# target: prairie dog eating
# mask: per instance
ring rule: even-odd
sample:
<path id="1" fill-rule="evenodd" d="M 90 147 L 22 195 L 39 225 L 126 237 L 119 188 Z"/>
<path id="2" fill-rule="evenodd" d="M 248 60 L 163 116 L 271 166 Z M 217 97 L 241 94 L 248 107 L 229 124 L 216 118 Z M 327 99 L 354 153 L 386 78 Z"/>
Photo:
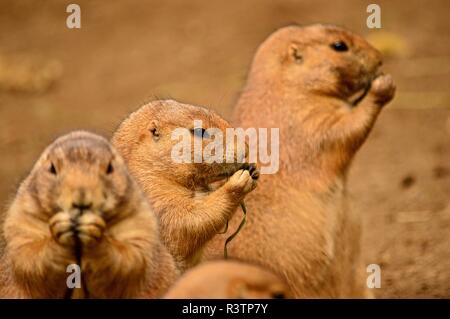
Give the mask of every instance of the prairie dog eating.
<path id="1" fill-rule="evenodd" d="M 144 191 L 159 219 L 162 238 L 182 270 L 199 263 L 204 245 L 223 229 L 246 195 L 256 187 L 259 171 L 254 166 L 243 163 L 246 155 L 246 146 L 235 142 L 226 143 L 225 132 L 231 126 L 214 112 L 205 108 L 181 103 L 171 100 L 154 101 L 142 107 L 125 119 L 113 136 L 112 143 L 125 159 L 130 171 Z M 180 142 L 172 137 L 173 132 L 180 129 L 185 130 L 188 136 L 188 158 L 195 159 L 195 142 L 206 148 L 215 139 L 207 133 L 211 129 L 219 129 L 223 134 L 223 141 L 218 138 L 225 148 L 219 160 L 211 162 L 209 156 L 196 162 L 177 162 L 173 157 L 173 149 Z M 227 161 L 226 156 L 232 145 L 234 151 L 232 161 Z M 203 127 L 194 127 L 195 121 L 201 121 Z M 230 178 L 217 188 L 217 184 L 228 176 Z"/>
<path id="2" fill-rule="evenodd" d="M 148 203 L 127 170 L 123 160 L 105 138 L 83 131 L 77 131 L 58 138 L 42 154 L 27 177 L 20 186 L 12 204 L 7 212 L 4 227 L 6 246 L 1 265 L 0 274 L 5 280 L 0 283 L 0 296 L 8 298 L 61 298 L 65 297 L 82 298 L 121 298 L 142 297 L 153 298 L 161 296 L 178 275 L 173 258 L 160 240 L 157 220 Z M 82 288 L 75 288 L 68 296 L 67 266 L 76 264 L 81 268 Z"/>
<path id="3" fill-rule="evenodd" d="M 303 27 L 289 26 L 276 31 L 260 45 L 254 57 L 247 82 L 234 110 L 234 125 L 240 127 L 274 127 L 280 129 L 280 169 L 276 174 L 265 176 L 260 182 L 257 190 L 247 197 L 246 204 L 251 216 L 246 227 L 230 247 L 231 254 L 239 259 L 264 266 L 282 277 L 289 285 L 296 297 L 367 297 L 365 268 L 360 259 L 360 217 L 348 210 L 345 199 L 346 188 L 345 184 L 347 171 L 354 155 L 365 140 L 383 106 L 394 97 L 395 87 L 391 76 L 380 73 L 381 55 L 362 38 L 356 34 L 335 26 L 318 24 Z M 208 258 L 219 258 L 226 235 L 213 239 L 207 250 Z M 231 230 L 240 222 L 234 217 L 230 223 Z"/>

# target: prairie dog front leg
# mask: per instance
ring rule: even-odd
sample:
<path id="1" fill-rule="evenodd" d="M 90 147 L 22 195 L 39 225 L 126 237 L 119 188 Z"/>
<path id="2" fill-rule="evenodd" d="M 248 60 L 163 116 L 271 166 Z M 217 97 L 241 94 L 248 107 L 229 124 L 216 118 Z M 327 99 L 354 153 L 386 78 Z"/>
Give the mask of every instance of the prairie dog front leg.
<path id="1" fill-rule="evenodd" d="M 67 266 L 75 262 L 75 256 L 71 248 L 60 245 L 52 235 L 47 222 L 40 220 L 29 214 L 24 213 L 13 206 L 10 212 L 10 217 L 5 222 L 5 236 L 7 243 L 5 255 L 3 257 L 11 266 L 11 270 L 14 280 L 11 280 L 12 290 L 21 291 L 23 295 L 34 298 L 63 297 L 66 291 Z M 60 230 L 66 226 L 58 223 L 57 223 Z M 21 224 L 21 228 L 16 226 Z"/>
<path id="2" fill-rule="evenodd" d="M 167 208 L 168 213 L 161 217 L 161 223 L 163 238 L 172 253 L 180 264 L 181 269 L 196 263 L 199 258 L 199 253 L 204 244 L 224 228 L 227 222 L 233 215 L 239 205 L 246 195 L 256 187 L 259 171 L 253 167 L 248 170 L 241 169 L 234 173 L 226 183 L 218 189 L 204 197 L 192 199 L 187 193 L 183 201 L 177 200 L 173 202 L 179 206 Z"/>

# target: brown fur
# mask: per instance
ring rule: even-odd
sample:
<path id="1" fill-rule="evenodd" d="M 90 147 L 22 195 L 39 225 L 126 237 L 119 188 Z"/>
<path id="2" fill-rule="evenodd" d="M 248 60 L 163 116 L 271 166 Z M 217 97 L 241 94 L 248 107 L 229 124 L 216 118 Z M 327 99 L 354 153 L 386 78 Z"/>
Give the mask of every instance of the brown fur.
<path id="1" fill-rule="evenodd" d="M 187 271 L 170 289 L 164 298 L 169 299 L 248 299 L 271 298 L 290 298 L 290 293 L 286 284 L 282 282 L 279 278 L 272 273 L 257 266 L 234 261 L 213 261 L 203 263 Z"/>
<path id="2" fill-rule="evenodd" d="M 160 297 L 178 275 L 174 261 L 160 240 L 157 221 L 144 196 L 128 173 L 123 160 L 104 138 L 85 132 L 73 132 L 58 139 L 45 150 L 29 175 L 21 185 L 13 202 L 7 213 L 4 226 L 6 249 L 1 264 L 0 297 L 19 298 L 61 298 L 66 296 L 67 289 L 66 280 L 69 275 L 66 271 L 67 265 L 77 263 L 75 248 L 78 242 L 81 248 L 81 275 L 86 286 L 73 291 L 73 297 L 111 298 L 128 297 Z"/>
<path id="3" fill-rule="evenodd" d="M 256 186 L 255 172 L 251 175 L 248 170 L 238 169 L 243 165 L 236 163 L 175 163 L 171 156 L 172 147 L 179 141 L 170 139 L 175 128 L 193 128 L 194 119 L 203 120 L 203 128 L 217 128 L 223 131 L 230 125 L 209 109 L 168 101 L 154 101 L 142 107 L 124 121 L 114 135 L 112 142 L 124 158 L 131 173 L 136 179 L 146 194 L 160 221 L 162 238 L 182 270 L 193 265 L 200 259 L 202 249 L 206 242 L 223 229 L 246 194 Z M 233 176 L 215 191 L 211 187 L 211 183 L 230 175 Z M 202 142 L 204 146 L 210 142 L 208 138 L 203 138 Z M 245 150 L 240 149 L 240 154 L 245 157 Z M 235 152 L 235 161 L 239 154 Z"/>
<path id="4" fill-rule="evenodd" d="M 362 38 L 350 32 L 334 26 L 312 25 L 304 27 L 291 26 L 276 31 L 259 48 L 254 58 L 246 86 L 235 108 L 235 125 L 243 127 L 280 127 L 280 170 L 276 175 L 263 176 L 257 191 L 250 195 L 246 201 L 249 214 L 247 226 L 229 247 L 231 255 L 236 258 L 263 265 L 280 275 L 288 282 L 296 297 L 366 297 L 366 278 L 365 267 L 360 260 L 360 225 L 359 216 L 350 212 L 345 202 L 345 186 L 346 172 L 355 153 L 365 140 L 383 106 L 392 99 L 395 89 L 392 79 L 389 75 L 380 75 L 378 69 L 381 63 L 381 55 Z M 218 237 L 211 245 L 208 256 L 217 258 L 227 235 Z M 371 84 L 370 89 L 361 103 L 355 106 L 350 102 L 353 96 Z M 347 42 L 348 52 L 337 52 L 329 46 L 339 40 Z M 240 218 L 233 218 L 229 228 L 235 228 Z"/>

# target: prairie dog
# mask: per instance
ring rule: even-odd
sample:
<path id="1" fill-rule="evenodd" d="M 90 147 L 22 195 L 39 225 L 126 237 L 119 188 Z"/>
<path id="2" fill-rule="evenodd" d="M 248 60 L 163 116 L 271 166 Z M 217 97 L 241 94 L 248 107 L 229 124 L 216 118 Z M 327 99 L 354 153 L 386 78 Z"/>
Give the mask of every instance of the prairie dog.
<path id="1" fill-rule="evenodd" d="M 166 299 L 254 299 L 271 298 L 282 299 L 290 297 L 290 293 L 286 284 L 282 282 L 279 278 L 272 273 L 258 266 L 230 260 L 231 261 L 213 261 L 203 263 L 189 270 L 179 278 L 164 297 Z"/>
<path id="2" fill-rule="evenodd" d="M 346 173 L 355 153 L 365 140 L 383 106 L 394 97 L 395 88 L 391 75 L 383 75 L 379 70 L 382 61 L 380 53 L 359 36 L 341 28 L 329 25 L 311 25 L 306 27 L 291 26 L 280 29 L 268 37 L 259 47 L 254 57 L 247 82 L 234 110 L 235 126 L 244 127 L 275 127 L 280 129 L 280 169 L 277 174 L 265 176 L 260 182 L 258 189 L 245 200 L 249 212 L 248 225 L 229 247 L 231 254 L 239 259 L 262 265 L 279 275 L 288 283 L 296 297 L 367 297 L 365 267 L 360 260 L 360 225 L 359 216 L 348 211 L 345 201 L 345 187 Z M 226 235 L 215 238 L 207 250 L 207 258 L 218 258 Z M 239 220 L 233 218 L 229 229 L 235 228 Z"/>
<path id="3" fill-rule="evenodd" d="M 184 104 L 171 100 L 154 101 L 142 107 L 124 120 L 113 136 L 112 143 L 125 159 L 130 171 L 144 191 L 160 221 L 162 238 L 182 270 L 195 265 L 200 260 L 203 246 L 218 233 L 222 230 L 248 192 L 255 188 L 259 173 L 254 165 L 245 170 L 243 162 L 246 154 L 245 146 L 234 142 L 230 142 L 235 150 L 233 162 L 226 162 L 226 154 L 230 148 L 225 139 L 226 128 L 230 127 L 228 123 L 214 112 L 205 108 Z M 200 143 L 205 149 L 214 139 L 207 135 L 205 130 L 216 128 L 223 132 L 223 141 L 218 141 L 224 143 L 223 162 L 208 163 L 206 156 L 200 163 L 187 162 L 181 163 L 174 161 L 172 151 L 175 145 L 179 143 L 179 139 L 172 139 L 172 133 L 179 128 L 186 129 L 191 139 L 188 154 L 193 161 L 196 153 L 193 144 Z M 230 179 L 216 189 L 210 186 L 214 186 L 229 175 Z M 201 120 L 203 127 L 194 127 L 194 120 Z"/>
<path id="4" fill-rule="evenodd" d="M 66 272 L 68 265 L 81 263 L 82 287 L 73 289 L 71 297 L 80 298 L 86 297 L 101 298 L 160 297 L 178 275 L 175 262 L 159 238 L 158 223 L 147 201 L 128 172 L 122 158 L 103 137 L 82 131 L 76 131 L 60 137 L 45 149 L 28 176 L 21 184 L 14 200 L 6 215 L 4 226 L 6 245 L 5 253 L 2 259 L 0 273 L 4 280 L 0 284 L 0 296 L 10 298 L 59 298 L 68 297 L 67 277 L 71 274 Z M 80 254 L 77 258 L 77 248 Z"/>

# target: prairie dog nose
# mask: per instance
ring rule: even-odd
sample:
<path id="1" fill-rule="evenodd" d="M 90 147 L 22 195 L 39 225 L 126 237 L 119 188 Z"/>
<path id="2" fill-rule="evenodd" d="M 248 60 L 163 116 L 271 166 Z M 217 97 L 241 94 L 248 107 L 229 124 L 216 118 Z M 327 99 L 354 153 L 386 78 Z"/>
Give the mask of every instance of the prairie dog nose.
<path id="1" fill-rule="evenodd" d="M 92 197 L 90 193 L 85 190 L 87 189 L 81 188 L 74 192 L 74 196 L 72 202 L 72 207 L 76 209 L 82 210 L 86 210 L 91 208 L 92 206 Z"/>
<path id="2" fill-rule="evenodd" d="M 91 208 L 92 207 L 92 203 L 84 204 L 82 204 L 74 202 L 72 204 L 73 209 L 74 208 L 80 210 L 87 210 Z"/>

